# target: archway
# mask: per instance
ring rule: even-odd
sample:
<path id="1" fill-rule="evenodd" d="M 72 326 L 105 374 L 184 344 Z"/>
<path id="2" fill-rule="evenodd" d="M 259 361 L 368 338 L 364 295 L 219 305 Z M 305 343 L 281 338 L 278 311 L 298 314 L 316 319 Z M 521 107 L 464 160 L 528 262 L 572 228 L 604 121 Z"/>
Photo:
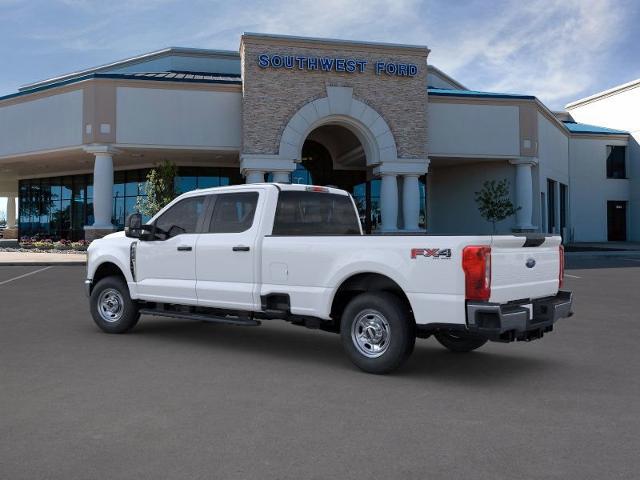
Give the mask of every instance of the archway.
<path id="1" fill-rule="evenodd" d="M 298 183 L 334 186 L 350 192 L 353 196 L 358 209 L 362 225 L 366 233 L 376 232 L 380 226 L 380 180 L 372 177 L 372 167 L 367 166 L 365 150 L 359 138 L 348 128 L 342 125 L 330 123 L 319 126 L 312 130 L 303 142 L 300 161 L 292 175 L 292 183 Z"/>

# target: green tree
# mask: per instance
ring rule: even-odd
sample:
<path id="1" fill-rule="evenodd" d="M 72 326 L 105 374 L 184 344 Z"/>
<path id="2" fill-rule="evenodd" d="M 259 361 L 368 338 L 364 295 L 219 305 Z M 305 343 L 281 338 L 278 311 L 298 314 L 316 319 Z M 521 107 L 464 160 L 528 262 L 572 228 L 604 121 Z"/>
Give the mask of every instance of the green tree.
<path id="1" fill-rule="evenodd" d="M 174 187 L 174 181 L 177 174 L 177 166 L 169 160 L 166 160 L 149 171 L 146 178 L 146 184 L 145 189 L 146 197 L 138 197 L 136 207 L 139 212 L 146 216 L 151 217 L 155 214 L 170 202 L 177 196 Z"/>
<path id="2" fill-rule="evenodd" d="M 475 200 L 478 206 L 478 210 L 483 218 L 492 224 L 492 230 L 495 235 L 496 231 L 496 223 L 502 221 L 516 213 L 521 207 L 515 207 L 510 199 L 509 185 L 508 180 L 504 179 L 496 182 L 495 180 L 485 181 L 481 190 L 475 193 Z"/>

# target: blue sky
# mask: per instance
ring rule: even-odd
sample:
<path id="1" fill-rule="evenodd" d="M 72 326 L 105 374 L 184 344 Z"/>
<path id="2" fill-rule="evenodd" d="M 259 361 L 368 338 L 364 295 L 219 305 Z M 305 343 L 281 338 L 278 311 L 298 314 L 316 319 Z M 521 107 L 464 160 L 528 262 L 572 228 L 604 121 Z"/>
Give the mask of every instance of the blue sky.
<path id="1" fill-rule="evenodd" d="M 472 89 L 535 94 L 551 109 L 558 109 L 570 101 L 640 77 L 640 2 L 632 0 L 422 0 L 300 0 L 288 2 L 272 1 L 86 0 L 0 0 L 0 95 L 14 92 L 19 85 L 169 46 L 180 46 L 237 50 L 241 32 L 248 31 L 428 45 L 431 50 L 429 61 Z"/>

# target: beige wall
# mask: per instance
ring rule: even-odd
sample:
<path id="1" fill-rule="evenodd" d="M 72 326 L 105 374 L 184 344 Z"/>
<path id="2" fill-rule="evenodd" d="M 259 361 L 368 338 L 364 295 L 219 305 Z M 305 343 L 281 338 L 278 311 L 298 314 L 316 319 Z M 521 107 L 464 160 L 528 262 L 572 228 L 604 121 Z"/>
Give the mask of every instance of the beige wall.
<path id="1" fill-rule="evenodd" d="M 481 189 L 485 180 L 501 180 L 506 178 L 509 182 L 511 198 L 515 203 L 514 191 L 515 185 L 515 168 L 505 161 L 485 161 L 477 163 L 451 166 L 431 166 L 429 172 L 429 186 L 428 199 L 430 215 L 428 229 L 429 233 L 456 234 L 492 234 L 492 225 L 480 216 L 475 199 L 475 192 Z M 515 217 L 511 217 L 497 224 L 497 232 L 502 233 L 511 233 L 511 228 L 515 226 Z"/>
<path id="2" fill-rule="evenodd" d="M 241 137 L 241 94 L 239 90 L 222 91 L 125 87 L 117 87 L 117 117 L 116 122 L 118 126 L 116 138 L 118 144 L 169 146 L 202 147 L 225 150 L 239 150 Z"/>
<path id="3" fill-rule="evenodd" d="M 388 124 L 395 139 L 399 157 L 426 159 L 427 103 L 426 81 L 427 69 L 426 58 L 429 51 L 425 48 L 379 47 L 347 42 L 324 45 L 319 42 L 286 40 L 279 42 L 272 39 L 244 36 L 241 48 L 243 74 L 243 154 L 277 154 L 282 133 L 290 118 L 302 107 L 310 101 L 327 96 L 327 86 L 353 87 L 353 98 L 362 101 L 380 114 Z M 368 61 L 367 71 L 363 73 L 346 73 L 265 68 L 258 67 L 258 55 L 263 53 L 276 53 L 286 55 L 321 56 L 364 59 Z M 377 61 L 412 63 L 418 65 L 418 74 L 414 77 L 400 77 L 375 74 L 373 64 Z"/>
<path id="4" fill-rule="evenodd" d="M 467 155 L 508 156 L 515 157 L 520 156 L 519 137 L 519 107 L 515 105 L 501 105 L 454 103 L 447 103 L 430 101 L 428 111 L 428 120 L 429 126 L 428 135 L 429 155 L 433 156 L 442 155 L 452 156 L 456 155 L 463 156 Z"/>
<path id="5" fill-rule="evenodd" d="M 0 104 L 0 157 L 16 154 L 74 146 L 82 144 L 83 92 L 79 89 L 55 95 L 46 96 L 26 101 L 21 99 L 20 103 Z"/>

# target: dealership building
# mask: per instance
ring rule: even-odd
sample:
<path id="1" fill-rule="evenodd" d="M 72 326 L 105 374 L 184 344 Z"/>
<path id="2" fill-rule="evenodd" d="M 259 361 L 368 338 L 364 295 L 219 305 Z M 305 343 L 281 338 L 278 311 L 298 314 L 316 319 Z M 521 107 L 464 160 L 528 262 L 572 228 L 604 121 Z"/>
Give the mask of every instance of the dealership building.
<path id="1" fill-rule="evenodd" d="M 166 159 L 178 165 L 176 191 L 249 182 L 275 181 L 337 186 L 353 193 L 366 232 L 425 231 L 436 234 L 491 233 L 491 225 L 480 217 L 474 196 L 486 180 L 508 180 L 516 215 L 498 224 L 499 232 L 536 231 L 561 233 L 567 242 L 640 241 L 640 148 L 640 81 L 572 103 L 565 112 L 552 112 L 533 95 L 474 91 L 428 63 L 428 47 L 401 45 L 246 33 L 241 38 L 239 52 L 182 48 L 170 48 L 23 86 L 18 92 L 0 98 L 0 197 L 8 197 L 6 237 L 29 236 L 90 240 L 123 227 L 125 216 L 134 211 L 149 169 Z"/>

